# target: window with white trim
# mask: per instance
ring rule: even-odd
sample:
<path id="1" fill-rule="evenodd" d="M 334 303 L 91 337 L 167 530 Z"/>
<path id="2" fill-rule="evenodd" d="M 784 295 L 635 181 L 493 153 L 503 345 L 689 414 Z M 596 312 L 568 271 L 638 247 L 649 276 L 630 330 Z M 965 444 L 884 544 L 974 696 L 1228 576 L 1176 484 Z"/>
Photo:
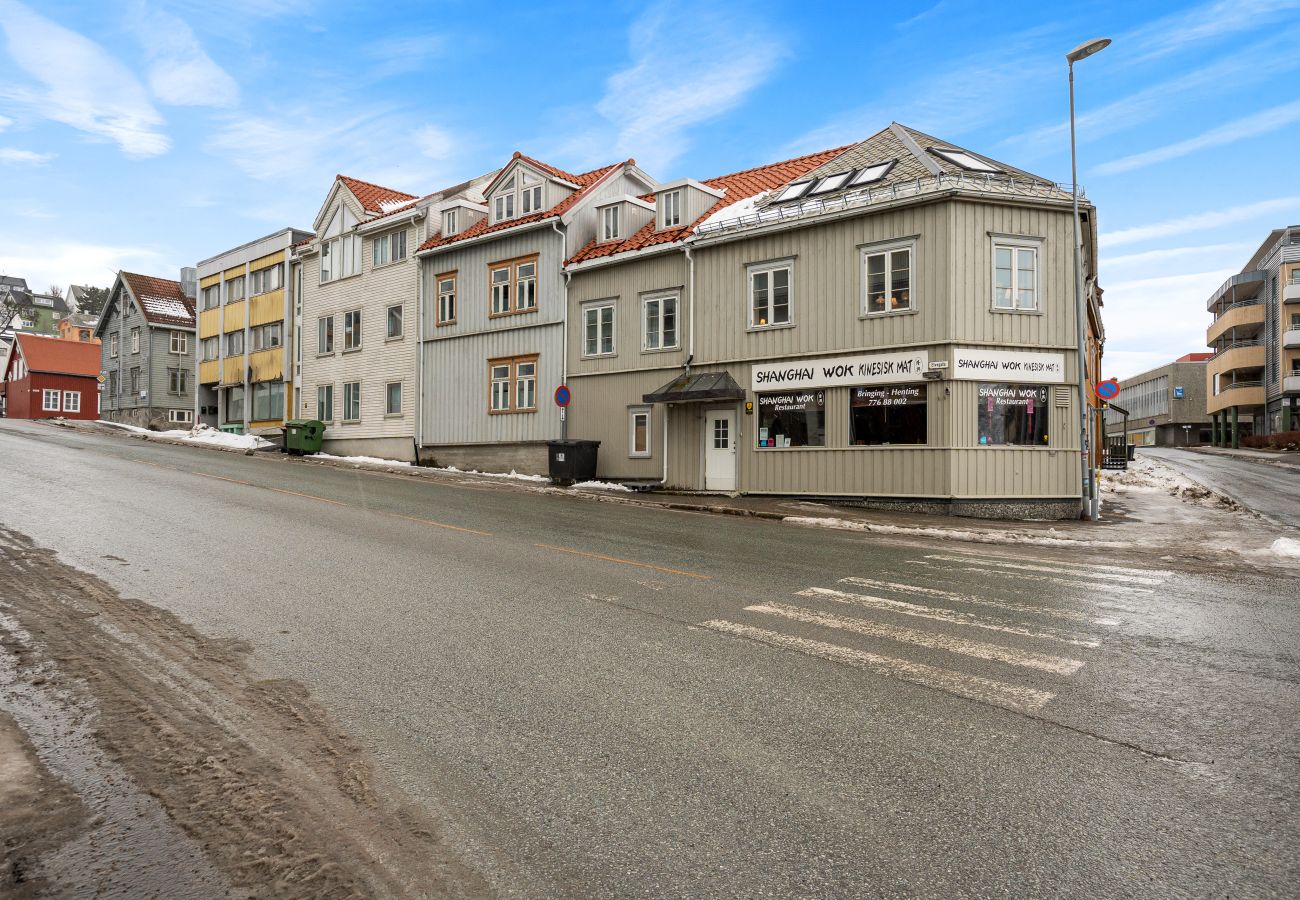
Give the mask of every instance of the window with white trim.
<path id="1" fill-rule="evenodd" d="M 502 185 L 500 193 L 494 199 L 494 221 L 498 222 L 515 217 L 515 202 L 516 180 L 514 176 Z"/>
<path id="2" fill-rule="evenodd" d="M 376 267 L 406 259 L 406 231 L 402 230 L 372 239 L 372 266 Z"/>
<path id="3" fill-rule="evenodd" d="M 681 226 L 681 190 L 674 190 L 661 193 L 658 198 L 659 214 L 659 229 Z"/>
<path id="4" fill-rule="evenodd" d="M 537 309 L 537 256 L 489 264 L 491 296 L 490 316 L 494 317 L 508 314 L 528 312 Z"/>
<path id="5" fill-rule="evenodd" d="M 629 409 L 629 433 L 628 437 L 629 457 L 634 458 L 646 458 L 652 456 L 651 443 L 651 407 L 635 407 Z"/>
<path id="6" fill-rule="evenodd" d="M 59 411 L 61 395 L 59 390 L 55 389 L 44 389 L 42 399 L 42 411 Z"/>
<path id="7" fill-rule="evenodd" d="M 327 424 L 333 421 L 334 413 L 333 384 L 317 385 L 317 418 Z"/>
<path id="8" fill-rule="evenodd" d="M 203 307 L 205 310 L 215 308 L 220 305 L 220 285 L 216 284 L 202 289 L 202 297 Z"/>
<path id="9" fill-rule="evenodd" d="M 402 382 L 391 382 L 386 384 L 386 397 L 385 414 L 391 416 L 401 415 L 402 411 Z"/>
<path id="10" fill-rule="evenodd" d="M 441 326 L 455 323 L 457 316 L 457 276 L 455 272 L 451 272 L 435 276 L 437 287 L 437 306 L 435 324 Z"/>
<path id="11" fill-rule="evenodd" d="M 1038 243 L 996 240 L 993 245 L 993 307 L 997 309 L 1026 311 L 1033 311 L 1038 309 Z"/>
<path id="12" fill-rule="evenodd" d="M 241 275 L 231 279 L 225 282 L 227 302 L 235 302 L 245 298 L 245 277 Z"/>
<path id="13" fill-rule="evenodd" d="M 361 417 L 360 401 L 361 397 L 361 382 L 351 382 L 343 384 L 343 422 L 359 422 Z"/>
<path id="14" fill-rule="evenodd" d="M 334 316 L 329 316 L 318 318 L 318 354 L 332 353 L 334 349 Z"/>
<path id="15" fill-rule="evenodd" d="M 115 332 L 109 335 L 109 354 L 110 358 L 117 358 L 119 355 L 119 334 Z"/>
<path id="16" fill-rule="evenodd" d="M 584 334 L 583 355 L 587 357 L 613 355 L 615 351 L 615 306 L 611 302 L 602 304 L 586 306 L 583 311 L 584 321 Z"/>
<path id="17" fill-rule="evenodd" d="M 521 215 L 528 215 L 540 211 L 542 207 L 542 180 L 526 169 L 520 169 L 521 194 L 520 199 Z"/>
<path id="18" fill-rule="evenodd" d="M 362 343 L 361 320 L 361 310 L 352 310 L 344 313 L 344 338 L 343 347 L 344 351 L 359 349 Z"/>
<path id="19" fill-rule="evenodd" d="M 170 335 L 170 339 L 169 352 L 176 354 L 186 354 L 188 351 L 188 334 L 184 332 L 172 331 Z"/>
<path id="20" fill-rule="evenodd" d="M 749 323 L 750 329 L 786 325 L 792 323 L 792 284 L 793 262 L 784 262 L 759 265 L 748 267 L 748 287 L 750 316 Z"/>
<path id="21" fill-rule="evenodd" d="M 273 349 L 282 345 L 283 329 L 283 322 L 274 322 L 250 328 L 251 348 L 254 352 L 267 349 Z"/>
<path id="22" fill-rule="evenodd" d="M 391 340 L 403 337 L 403 304 L 396 304 L 387 308 L 386 313 L 386 338 Z"/>
<path id="23" fill-rule="evenodd" d="M 140 351 L 140 329 L 137 327 L 131 329 L 130 333 L 131 345 L 131 354 L 138 354 Z"/>
<path id="24" fill-rule="evenodd" d="M 642 302 L 643 313 L 642 349 L 648 351 L 675 349 L 679 348 L 678 327 L 678 296 L 674 294 L 645 297 Z"/>
<path id="25" fill-rule="evenodd" d="M 322 284 L 361 272 L 361 237 L 351 232 L 359 222 L 344 203 L 336 208 L 322 232 L 320 250 L 320 280 Z"/>
<path id="26" fill-rule="evenodd" d="M 168 368 L 168 392 L 177 395 L 184 395 L 188 393 L 189 383 L 189 370 L 184 368 Z"/>
<path id="27" fill-rule="evenodd" d="M 228 357 L 244 355 L 244 331 L 229 332 L 226 336 L 227 348 L 225 355 Z"/>
<path id="28" fill-rule="evenodd" d="M 865 248 L 862 252 L 863 293 L 862 314 L 869 315 L 909 310 L 913 308 L 911 290 L 913 255 L 913 243 L 908 243 L 876 248 Z"/>
<path id="29" fill-rule="evenodd" d="M 449 209 L 442 212 L 442 234 L 446 236 L 452 235 L 458 232 L 457 223 L 458 218 L 457 213 L 457 209 Z"/>
<path id="30" fill-rule="evenodd" d="M 63 391 L 63 403 L 64 411 L 73 413 L 80 412 L 81 400 L 81 392 L 77 391 Z"/>
<path id="31" fill-rule="evenodd" d="M 218 359 L 219 353 L 219 337 L 204 338 L 201 343 L 202 349 L 202 357 L 203 361 L 212 361 Z"/>
<path id="32" fill-rule="evenodd" d="M 182 424 L 190 424 L 193 420 L 193 411 L 186 409 L 172 409 L 168 411 L 168 419 L 169 423 Z"/>
<path id="33" fill-rule="evenodd" d="M 601 208 L 601 225 L 602 241 L 610 241 L 620 238 L 620 209 L 618 205 Z"/>
<path id="34" fill-rule="evenodd" d="M 538 355 L 488 360 L 490 385 L 489 412 L 494 413 L 536 412 Z"/>

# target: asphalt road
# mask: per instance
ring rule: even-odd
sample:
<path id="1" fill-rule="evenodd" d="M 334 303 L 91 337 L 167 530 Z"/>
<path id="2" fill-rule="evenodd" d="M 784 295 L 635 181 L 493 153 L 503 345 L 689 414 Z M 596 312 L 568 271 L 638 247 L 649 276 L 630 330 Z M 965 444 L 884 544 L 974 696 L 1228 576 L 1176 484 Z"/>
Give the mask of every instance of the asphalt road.
<path id="1" fill-rule="evenodd" d="M 1291 528 L 1300 528 L 1300 468 L 1272 464 L 1218 454 L 1209 454 L 1174 448 L 1141 448 L 1138 452 L 1163 462 L 1219 493 L 1226 495 L 1278 524 Z"/>
<path id="2" fill-rule="evenodd" d="M 205 633 L 250 641 L 257 667 L 303 682 L 420 804 L 445 820 L 458 848 L 502 896 L 664 897 L 1065 896 L 1282 896 L 1299 884 L 1300 636 L 1294 580 L 1263 569 L 1172 571 L 1159 558 L 1121 558 L 844 533 L 759 521 L 587 502 L 495 485 L 460 485 L 154 444 L 0 419 L 0 520 L 132 595 L 167 608 Z"/>

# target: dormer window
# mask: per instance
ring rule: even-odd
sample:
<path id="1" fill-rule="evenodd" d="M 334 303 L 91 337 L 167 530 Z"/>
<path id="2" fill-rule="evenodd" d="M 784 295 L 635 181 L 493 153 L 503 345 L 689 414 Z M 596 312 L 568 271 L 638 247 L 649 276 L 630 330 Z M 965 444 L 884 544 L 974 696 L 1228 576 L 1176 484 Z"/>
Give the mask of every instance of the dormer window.
<path id="1" fill-rule="evenodd" d="M 991 165 L 963 150 L 931 147 L 930 152 L 968 171 L 987 173 L 998 173 L 1002 171 Z"/>
<path id="2" fill-rule="evenodd" d="M 607 206 L 601 210 L 601 225 L 602 241 L 612 241 L 621 237 L 620 224 L 620 209 L 619 205 Z"/>
<path id="3" fill-rule="evenodd" d="M 860 170 L 851 181 L 851 186 L 856 187 L 875 183 L 883 179 L 893 167 L 896 161 L 892 160 L 886 163 L 872 165 Z"/>
<path id="4" fill-rule="evenodd" d="M 792 184 L 783 189 L 775 198 L 775 202 L 781 202 L 796 199 L 804 195 L 813 182 L 809 181 L 800 181 Z"/>
<path id="5" fill-rule="evenodd" d="M 542 207 L 542 185 L 540 180 L 525 170 L 520 173 L 522 185 L 520 206 L 522 215 L 527 215 L 540 211 Z"/>
<path id="6" fill-rule="evenodd" d="M 515 217 L 515 207 L 514 202 L 515 198 L 516 180 L 512 177 L 502 187 L 501 192 L 495 199 L 494 203 L 495 213 L 494 217 L 497 222 Z"/>
<path id="7" fill-rule="evenodd" d="M 341 205 L 334 213 L 322 233 L 320 264 L 320 280 L 322 284 L 361 272 L 361 238 L 349 232 L 357 225 L 357 219 L 345 205 Z M 239 291 L 242 297 L 242 283 Z"/>
<path id="8" fill-rule="evenodd" d="M 661 229 L 681 226 L 681 190 L 674 190 L 662 193 L 659 197 L 659 216 Z"/>
<path id="9" fill-rule="evenodd" d="M 813 194 L 818 194 L 831 192 L 840 189 L 851 174 L 851 171 L 831 175 L 823 178 L 818 182 L 811 192 Z"/>
<path id="10" fill-rule="evenodd" d="M 457 209 L 451 209 L 443 212 L 442 217 L 442 235 L 449 236 L 458 233 L 457 220 Z"/>

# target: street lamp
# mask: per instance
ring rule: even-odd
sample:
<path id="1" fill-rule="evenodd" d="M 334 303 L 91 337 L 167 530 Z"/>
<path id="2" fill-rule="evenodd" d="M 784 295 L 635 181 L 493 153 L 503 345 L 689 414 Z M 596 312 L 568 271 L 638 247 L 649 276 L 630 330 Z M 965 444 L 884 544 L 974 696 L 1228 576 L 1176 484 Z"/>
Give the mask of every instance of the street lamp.
<path id="1" fill-rule="evenodd" d="M 1080 405 L 1079 411 L 1081 450 L 1081 498 L 1087 517 L 1095 521 L 1098 515 L 1098 495 L 1092 473 L 1091 443 L 1089 438 L 1088 405 L 1086 393 L 1086 314 L 1084 300 L 1081 248 L 1082 237 L 1079 210 L 1075 129 L 1074 81 L 1073 67 L 1075 63 L 1100 51 L 1111 43 L 1110 38 L 1100 38 L 1083 43 L 1068 53 L 1070 125 L 1074 241 L 1075 301 L 1077 322 L 1078 382 Z"/>

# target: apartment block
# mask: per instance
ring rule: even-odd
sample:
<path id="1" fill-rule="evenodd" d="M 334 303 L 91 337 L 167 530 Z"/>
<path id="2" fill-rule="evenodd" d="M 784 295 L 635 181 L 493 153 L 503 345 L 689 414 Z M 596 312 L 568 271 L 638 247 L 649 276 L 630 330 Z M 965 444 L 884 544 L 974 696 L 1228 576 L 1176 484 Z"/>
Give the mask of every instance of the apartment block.
<path id="1" fill-rule="evenodd" d="M 1209 353 L 1189 353 L 1170 363 L 1120 381 L 1121 392 L 1116 402 L 1129 413 L 1127 424 L 1127 442 L 1139 446 L 1194 446 L 1208 444 L 1212 441 L 1212 420 L 1206 409 L 1206 366 L 1213 355 Z M 1107 437 L 1113 437 L 1124 434 L 1125 424 L 1124 417 L 1109 408 L 1105 414 Z"/>

